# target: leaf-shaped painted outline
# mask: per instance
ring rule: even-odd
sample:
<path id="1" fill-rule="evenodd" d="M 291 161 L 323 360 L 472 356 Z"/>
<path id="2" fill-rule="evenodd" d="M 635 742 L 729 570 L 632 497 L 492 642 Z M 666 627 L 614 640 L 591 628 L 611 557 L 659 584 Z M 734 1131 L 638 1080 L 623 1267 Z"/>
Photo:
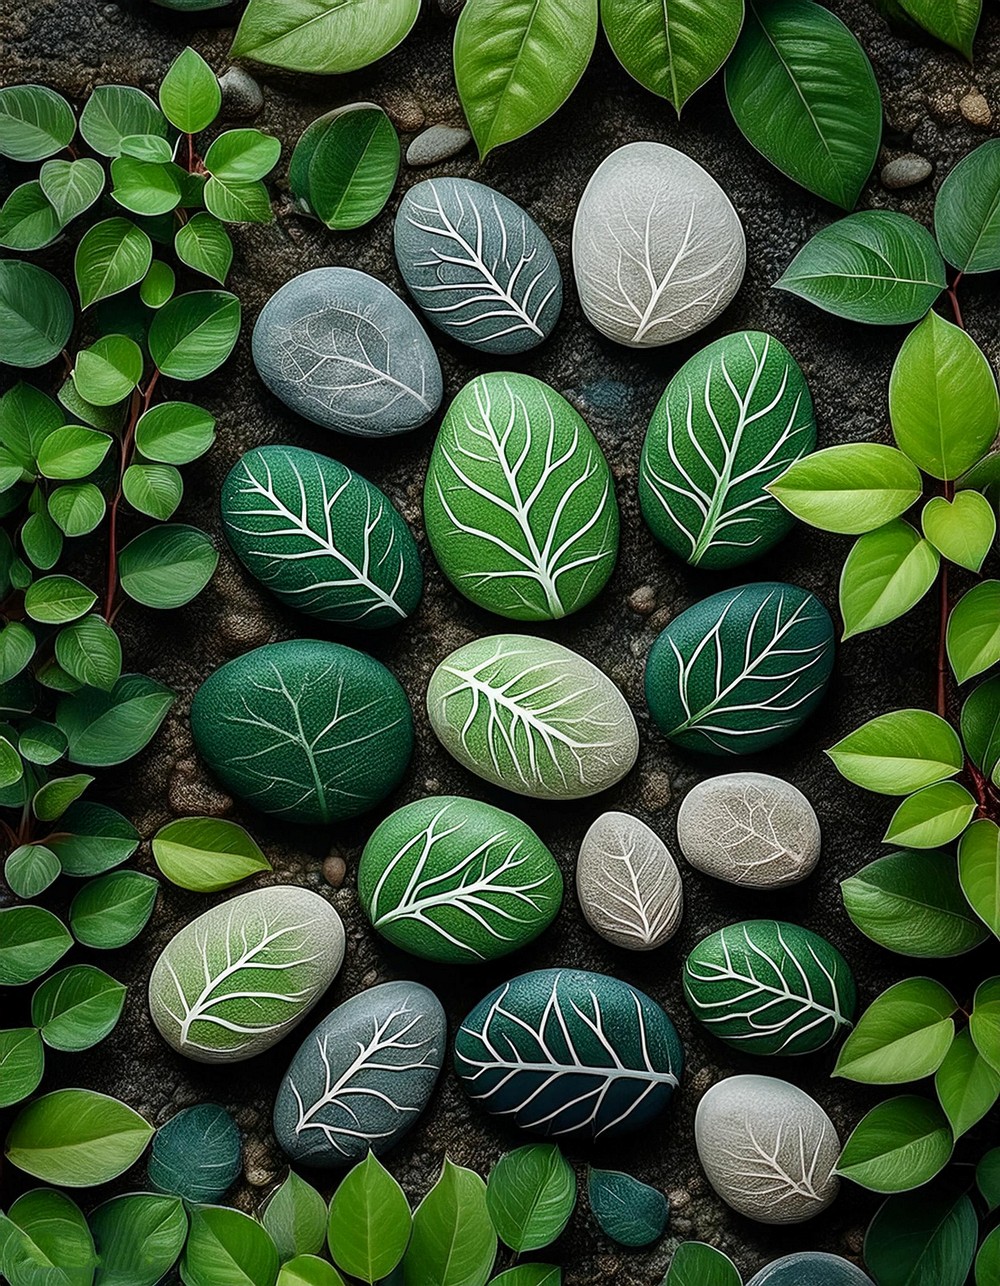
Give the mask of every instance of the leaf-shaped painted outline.
<path id="1" fill-rule="evenodd" d="M 602 815 L 590 830 L 602 825 L 599 841 L 587 836 L 603 858 L 601 873 L 601 900 L 596 928 L 604 935 L 611 929 L 617 935 L 635 940 L 635 949 L 647 950 L 662 944 L 674 933 L 683 912 L 683 886 L 669 850 L 650 828 L 630 817 L 618 824 L 613 813 Z"/>
<path id="2" fill-rule="evenodd" d="M 769 794 L 756 783 L 747 781 L 738 793 L 727 796 L 722 806 L 730 821 L 725 829 L 702 834 L 724 854 L 729 870 L 727 880 L 736 883 L 746 882 L 754 886 L 770 868 L 777 866 L 781 884 L 793 884 L 807 863 L 806 854 L 790 848 L 782 839 L 775 824 L 775 815 L 784 802 L 777 794 Z M 749 853 L 739 852 L 745 846 L 749 846 Z"/>

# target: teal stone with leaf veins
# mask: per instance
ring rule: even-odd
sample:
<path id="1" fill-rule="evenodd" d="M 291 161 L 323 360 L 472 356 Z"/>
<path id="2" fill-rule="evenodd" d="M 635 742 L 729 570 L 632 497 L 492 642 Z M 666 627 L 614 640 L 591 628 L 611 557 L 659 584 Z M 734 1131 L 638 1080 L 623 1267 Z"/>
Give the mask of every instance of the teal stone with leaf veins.
<path id="1" fill-rule="evenodd" d="M 422 572 L 418 548 L 409 528 L 388 497 L 359 474 L 334 459 L 292 446 L 265 446 L 246 452 L 232 469 L 223 484 L 221 506 L 224 531 L 235 553 L 248 571 L 285 604 L 319 618 L 367 630 L 398 624 L 415 610 L 422 592 Z"/>
<path id="2" fill-rule="evenodd" d="M 669 623 L 652 646 L 646 664 L 645 691 L 650 713 L 662 733 L 682 748 L 717 755 L 749 754 L 766 749 L 790 737 L 819 705 L 829 681 L 834 661 L 834 629 L 827 609 L 811 592 L 783 582 L 759 582 L 720 592 L 692 606 Z"/>
<path id="3" fill-rule="evenodd" d="M 765 553 L 792 528 L 795 519 L 764 489 L 801 456 L 815 449 L 816 431 L 812 400 L 803 373 L 784 345 L 768 334 L 746 331 L 720 338 L 687 361 L 672 379 L 655 410 L 646 435 L 640 464 L 639 493 L 643 517 L 658 540 L 688 564 L 714 570 L 734 567 Z"/>
<path id="4" fill-rule="evenodd" d="M 412 715 L 407 697 L 397 680 L 378 660 L 341 644 L 311 640 L 294 640 L 260 647 L 219 667 L 197 690 L 191 708 L 191 725 L 197 749 L 226 789 L 266 813 L 294 822 L 325 823 L 359 815 L 388 795 L 405 773 L 413 747 Z"/>
<path id="5" fill-rule="evenodd" d="M 434 555 L 448 579 L 468 599 L 489 611 L 517 620 L 559 619 L 585 606 L 600 592 L 614 569 L 619 539 L 619 515 L 610 469 L 598 443 L 580 415 L 561 395 L 540 381 L 524 374 L 497 372 L 479 376 L 461 390 L 446 415 L 432 453 L 424 491 L 425 526 Z"/>

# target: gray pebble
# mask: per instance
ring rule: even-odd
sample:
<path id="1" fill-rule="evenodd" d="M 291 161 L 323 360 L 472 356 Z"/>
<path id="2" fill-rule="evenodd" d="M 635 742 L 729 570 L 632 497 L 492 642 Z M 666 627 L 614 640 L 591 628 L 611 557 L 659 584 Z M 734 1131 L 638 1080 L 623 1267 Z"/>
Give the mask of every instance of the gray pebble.
<path id="1" fill-rule="evenodd" d="M 230 118 L 247 119 L 255 117 L 263 107 L 262 91 L 256 81 L 243 69 L 231 66 L 218 80 L 222 93 L 222 107 L 223 115 Z"/>
<path id="2" fill-rule="evenodd" d="M 576 887 L 583 914 L 594 931 L 614 945 L 637 951 L 653 950 L 669 940 L 677 932 L 683 913 L 683 887 L 677 866 L 663 841 L 638 818 L 623 812 L 606 812 L 592 824 L 581 843 L 576 872 Z"/>
<path id="3" fill-rule="evenodd" d="M 406 162 L 410 167 L 417 168 L 431 165 L 455 156 L 468 145 L 472 137 L 470 131 L 464 128 L 441 125 L 434 125 L 420 133 L 409 145 L 406 152 Z"/>
<path id="4" fill-rule="evenodd" d="M 908 154 L 889 161 L 881 170 L 881 182 L 884 187 L 891 190 L 913 187 L 925 181 L 933 173 L 933 166 L 926 158 L 913 154 Z"/>

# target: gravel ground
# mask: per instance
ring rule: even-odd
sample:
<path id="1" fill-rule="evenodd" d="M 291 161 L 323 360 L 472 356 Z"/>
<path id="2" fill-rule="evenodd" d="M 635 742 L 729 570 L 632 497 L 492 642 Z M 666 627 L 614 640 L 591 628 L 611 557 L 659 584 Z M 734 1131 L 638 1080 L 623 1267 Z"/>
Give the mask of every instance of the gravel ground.
<path id="1" fill-rule="evenodd" d="M 243 450 L 263 442 L 290 443 L 329 452 L 362 471 L 394 498 L 420 538 L 428 581 L 421 608 L 401 630 L 360 641 L 399 675 L 414 703 L 419 743 L 405 784 L 378 813 L 353 824 L 291 833 L 235 805 L 215 787 L 193 753 L 186 712 L 195 687 L 220 663 L 259 644 L 296 635 L 357 640 L 286 612 L 258 591 L 225 554 L 213 585 L 190 607 L 156 620 L 122 614 L 128 663 L 174 686 L 180 698 L 153 750 L 123 770 L 104 775 L 94 795 L 126 810 L 146 837 L 173 816 L 202 812 L 233 817 L 249 826 L 274 862 L 273 882 L 298 882 L 330 896 L 348 926 L 348 959 L 321 1012 L 374 982 L 411 976 L 439 991 L 452 1024 L 510 972 L 567 963 L 615 974 L 647 990 L 672 1014 L 686 1044 L 688 1068 L 674 1108 L 657 1131 L 625 1148 L 572 1155 L 583 1178 L 587 1161 L 628 1171 L 668 1192 L 673 1210 L 670 1234 L 651 1251 L 623 1252 L 599 1234 L 583 1202 L 552 1256 L 573 1286 L 616 1280 L 622 1286 L 655 1286 L 678 1239 L 703 1238 L 730 1253 L 747 1276 L 772 1257 L 797 1249 L 820 1248 L 858 1258 L 875 1201 L 849 1184 L 831 1209 L 807 1226 L 775 1231 L 735 1216 L 710 1193 L 692 1144 L 694 1108 L 705 1089 L 724 1075 L 756 1069 L 788 1076 L 819 1098 L 843 1135 L 880 1094 L 829 1079 L 830 1051 L 789 1064 L 741 1058 L 692 1027 L 678 980 L 683 956 L 702 935 L 740 917 L 777 914 L 824 932 L 854 964 L 864 1004 L 906 968 L 853 930 L 840 903 L 838 883 L 877 854 L 891 805 L 841 781 L 821 751 L 869 716 L 896 706 L 932 703 L 936 621 L 930 603 L 895 625 L 842 647 L 832 692 L 803 733 L 777 751 L 740 765 L 788 777 L 811 797 L 824 827 L 824 855 L 818 871 L 800 888 L 771 896 L 729 889 L 685 869 L 687 910 L 680 934 L 649 956 L 618 952 L 588 931 L 571 892 L 555 926 L 514 961 L 449 973 L 386 948 L 367 927 L 357 905 L 354 871 L 367 834 L 390 809 L 426 793 L 454 791 L 511 803 L 460 770 L 437 746 L 423 712 L 423 694 L 432 668 L 456 645 L 504 626 L 459 598 L 433 566 L 422 532 L 420 490 L 436 424 L 384 446 L 338 438 L 293 416 L 262 388 L 250 361 L 250 325 L 271 293 L 298 272 L 330 263 L 363 268 L 403 292 L 391 252 L 391 222 L 402 191 L 428 173 L 404 169 L 387 211 L 358 233 L 334 235 L 292 213 L 282 188 L 293 143 L 309 120 L 341 103 L 365 98 L 385 105 L 407 141 L 423 123 L 461 123 L 450 65 L 451 19 L 428 0 L 415 30 L 402 47 L 373 68 L 342 78 L 263 76 L 264 108 L 256 123 L 286 144 L 275 177 L 277 222 L 238 230 L 231 286 L 243 299 L 247 326 L 233 359 L 194 394 L 219 417 L 219 441 L 208 458 L 188 468 L 183 517 L 218 532 L 217 497 L 221 480 Z M 645 425 L 669 377 L 703 343 L 741 327 L 770 330 L 790 348 L 807 374 L 817 406 L 821 444 L 887 437 L 886 383 L 903 331 L 846 326 L 770 288 L 794 252 L 836 213 L 783 178 L 745 144 L 729 118 L 718 79 L 688 104 L 682 122 L 620 70 L 603 39 L 573 100 L 546 127 L 478 164 L 471 151 L 431 171 L 481 178 L 524 205 L 552 239 L 569 288 L 571 226 L 577 202 L 594 168 L 616 146 L 642 138 L 667 142 L 691 154 L 724 185 L 747 227 L 748 272 L 740 295 L 719 322 L 686 344 L 639 354 L 607 343 L 583 320 L 572 289 L 554 339 L 516 363 L 572 398 L 612 460 L 623 516 L 622 552 L 614 577 L 591 608 L 542 632 L 584 653 L 608 672 L 634 703 L 643 743 L 638 767 L 608 796 L 566 806 L 519 801 L 514 806 L 554 850 L 570 887 L 577 846 L 590 821 L 608 806 L 633 811 L 673 844 L 677 804 L 697 779 L 720 768 L 672 751 L 651 727 L 642 702 L 642 663 L 657 632 L 682 609 L 708 593 L 757 575 L 804 584 L 833 608 L 846 540 L 798 529 L 761 566 L 729 575 L 692 574 L 656 545 L 638 517 L 635 477 Z M 222 1069 L 200 1067 L 169 1052 L 151 1026 L 143 995 L 152 962 L 173 933 L 212 901 L 164 885 L 152 923 L 138 942 L 100 962 L 133 988 L 124 1019 L 111 1037 L 89 1055 L 51 1057 L 46 1086 L 82 1084 L 120 1095 L 160 1125 L 181 1106 L 212 1098 L 232 1110 L 245 1136 L 245 1178 L 231 1199 L 251 1210 L 284 1171 L 268 1125 L 274 1092 L 302 1033 L 249 1063 Z M 859 206 L 897 209 L 930 223 L 934 189 L 958 159 L 997 129 L 965 120 L 959 101 L 975 87 L 1000 115 L 1000 15 L 988 4 L 974 70 L 955 54 L 894 34 L 866 0 L 829 0 L 872 57 L 886 105 L 885 147 Z M 45 81 L 79 102 L 98 83 L 127 82 L 153 92 L 172 58 L 188 42 L 223 71 L 235 13 L 173 15 L 141 0 L 0 0 L 4 81 Z M 444 1153 L 483 1172 L 514 1139 L 469 1109 L 452 1075 L 444 1075 L 428 1113 L 388 1161 L 414 1201 L 432 1184 Z M 1000 302 L 993 282 L 969 281 L 963 299 L 967 324 L 995 363 L 1000 359 Z M 934 163 L 934 177 L 912 190 L 886 192 L 877 179 L 882 163 L 912 150 Z M 485 364 L 436 335 L 449 398 Z M 962 994 L 986 968 L 985 950 L 964 960 L 952 980 Z M 336 892 L 322 880 L 322 862 L 331 852 L 346 860 L 346 880 Z M 983 1125 L 963 1148 L 976 1155 L 991 1132 Z M 40 260 L 58 268 L 68 250 L 57 247 Z M 117 1186 L 143 1187 L 141 1165 Z M 8 1172 L 4 1206 L 22 1184 Z M 137 865 L 155 871 L 146 844 Z"/>

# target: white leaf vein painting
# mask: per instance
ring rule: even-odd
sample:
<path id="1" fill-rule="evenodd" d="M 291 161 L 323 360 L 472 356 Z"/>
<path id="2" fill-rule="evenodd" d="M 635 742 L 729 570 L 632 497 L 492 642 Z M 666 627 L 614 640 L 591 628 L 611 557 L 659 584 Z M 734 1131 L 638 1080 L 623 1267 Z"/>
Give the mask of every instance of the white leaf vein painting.
<path id="1" fill-rule="evenodd" d="M 595 931 L 610 941 L 631 950 L 644 951 L 654 949 L 670 939 L 679 927 L 684 905 L 682 881 L 677 866 L 663 841 L 638 818 L 619 812 L 606 812 L 593 823 L 582 841 L 577 867 L 577 887 L 584 915 Z"/>

